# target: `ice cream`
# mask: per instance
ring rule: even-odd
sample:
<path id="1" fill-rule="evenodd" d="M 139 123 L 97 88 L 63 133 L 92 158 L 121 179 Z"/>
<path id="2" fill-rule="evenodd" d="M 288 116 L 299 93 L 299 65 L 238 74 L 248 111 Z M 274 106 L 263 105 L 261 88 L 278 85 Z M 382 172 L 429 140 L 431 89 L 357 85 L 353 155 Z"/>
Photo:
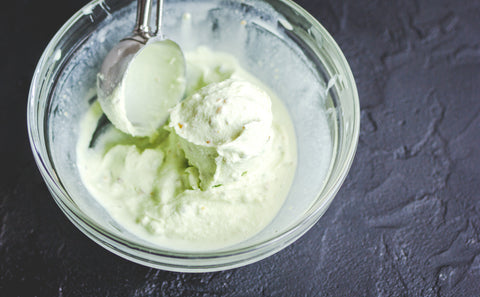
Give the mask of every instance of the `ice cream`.
<path id="1" fill-rule="evenodd" d="M 179 137 L 179 143 L 191 165 L 199 170 L 202 189 L 238 180 L 244 172 L 254 167 L 256 162 L 261 162 L 257 157 L 263 152 L 273 132 L 272 123 L 271 100 L 266 92 L 245 80 L 234 79 L 230 78 L 222 82 L 209 84 L 176 106 L 171 112 L 170 126 Z"/>
<path id="2" fill-rule="evenodd" d="M 102 122 L 102 108 L 95 102 L 81 123 L 81 133 L 77 148 L 77 163 L 83 182 L 93 196 L 121 226 L 136 236 L 165 248 L 196 251 L 217 249 L 243 241 L 260 231 L 271 221 L 282 205 L 292 182 L 296 164 L 296 149 L 294 132 L 288 113 L 277 96 L 251 75 L 241 68 L 233 56 L 201 47 L 194 51 L 185 53 L 187 65 L 187 97 L 170 110 L 170 119 L 165 126 L 148 137 L 134 137 L 108 124 L 99 134 L 97 124 Z"/>

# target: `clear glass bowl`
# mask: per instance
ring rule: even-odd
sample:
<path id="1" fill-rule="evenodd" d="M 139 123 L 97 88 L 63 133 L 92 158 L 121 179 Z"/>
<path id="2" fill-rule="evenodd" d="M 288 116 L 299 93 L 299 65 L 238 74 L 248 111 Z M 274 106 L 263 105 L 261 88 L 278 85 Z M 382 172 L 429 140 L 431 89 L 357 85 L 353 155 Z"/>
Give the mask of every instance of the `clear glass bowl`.
<path id="1" fill-rule="evenodd" d="M 262 259 L 286 247 L 297 239 L 316 223 L 326 210 L 345 179 L 354 157 L 359 133 L 359 102 L 354 78 L 342 52 L 327 31 L 310 15 L 296 4 L 288 0 L 267 0 L 221 1 L 207 0 L 165 1 L 164 33 L 187 50 L 206 43 L 212 48 L 234 54 L 244 67 L 277 93 L 289 111 L 296 131 L 298 154 L 298 166 L 292 187 L 280 212 L 266 228 L 254 237 L 236 245 L 209 252 L 193 253 L 160 248 L 138 238 L 118 226 L 82 185 L 76 165 L 76 144 L 80 119 L 89 106 L 88 100 L 94 93 L 96 74 L 105 55 L 118 40 L 131 32 L 134 21 L 135 2 L 129 1 L 98 1 L 90 3 L 68 20 L 47 46 L 34 73 L 28 101 L 28 130 L 33 153 L 40 171 L 55 201 L 70 220 L 86 235 L 105 248 L 125 258 L 148 266 L 172 271 L 195 272 L 215 271 L 242 266 Z M 321 133 L 318 133 L 320 114 L 326 114 L 332 144 L 331 157 L 317 153 L 322 150 Z M 320 172 L 319 167 L 326 167 L 329 169 Z"/>

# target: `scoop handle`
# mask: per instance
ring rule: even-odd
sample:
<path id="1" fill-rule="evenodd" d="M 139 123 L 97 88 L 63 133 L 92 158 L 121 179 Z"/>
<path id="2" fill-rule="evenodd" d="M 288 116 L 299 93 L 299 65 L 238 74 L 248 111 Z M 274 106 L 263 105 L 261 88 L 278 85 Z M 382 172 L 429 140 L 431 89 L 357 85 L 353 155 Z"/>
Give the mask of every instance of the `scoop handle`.
<path id="1" fill-rule="evenodd" d="M 134 34 L 138 34 L 149 39 L 151 30 L 150 25 L 150 20 L 152 4 L 152 0 L 137 0 L 137 12 L 136 21 L 134 29 Z"/>
<path id="2" fill-rule="evenodd" d="M 160 34 L 161 34 L 162 21 L 163 15 L 163 0 L 158 0 L 157 4 L 156 19 L 156 28 L 154 34 L 156 36 Z"/>

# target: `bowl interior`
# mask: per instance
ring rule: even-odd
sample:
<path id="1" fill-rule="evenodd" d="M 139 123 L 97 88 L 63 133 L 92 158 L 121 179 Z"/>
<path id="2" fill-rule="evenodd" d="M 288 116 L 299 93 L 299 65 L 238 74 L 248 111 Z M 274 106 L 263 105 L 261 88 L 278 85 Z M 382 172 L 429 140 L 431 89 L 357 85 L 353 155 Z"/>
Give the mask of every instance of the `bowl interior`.
<path id="1" fill-rule="evenodd" d="M 264 230 L 249 240 L 216 252 L 222 252 L 252 247 L 291 232 L 297 232 L 296 237 L 307 230 L 325 211 L 348 171 L 358 136 L 358 100 L 353 78 L 341 52 L 326 31 L 304 12 L 299 13 L 295 4 L 282 1 L 205 1 L 166 1 L 163 32 L 187 51 L 202 45 L 235 55 L 246 70 L 253 74 L 274 91 L 287 107 L 293 122 L 297 139 L 298 165 L 293 185 L 279 214 Z M 90 195 L 82 183 L 76 165 L 76 146 L 81 118 L 89 106 L 89 99 L 94 97 L 96 76 L 103 59 L 113 45 L 132 31 L 135 14 L 135 5 L 129 1 L 96 1 L 88 5 L 63 27 L 46 50 L 37 70 L 37 80 L 32 86 L 34 119 L 32 123 L 38 134 L 33 133 L 33 141 L 43 145 L 35 146 L 44 167 L 43 173 L 54 196 L 70 213 L 69 218 L 95 225 L 99 232 L 107 234 L 143 249 L 159 249 L 122 229 Z M 300 228 L 307 218 L 311 219 L 306 227 Z M 279 245 L 285 246 L 287 241 Z"/>

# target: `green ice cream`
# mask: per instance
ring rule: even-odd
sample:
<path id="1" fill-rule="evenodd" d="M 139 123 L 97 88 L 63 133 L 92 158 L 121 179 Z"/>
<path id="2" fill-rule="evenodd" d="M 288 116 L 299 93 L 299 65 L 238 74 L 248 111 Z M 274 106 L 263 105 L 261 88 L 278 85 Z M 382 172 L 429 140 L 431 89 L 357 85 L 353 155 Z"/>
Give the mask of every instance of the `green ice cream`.
<path id="1" fill-rule="evenodd" d="M 202 189 L 207 189 L 212 186 L 224 184 L 240 179 L 241 175 L 263 160 L 258 158 L 264 150 L 273 133 L 272 122 L 271 101 L 267 93 L 254 85 L 244 80 L 230 78 L 218 83 L 213 83 L 203 88 L 172 109 L 170 116 L 171 120 L 169 125 L 179 137 L 179 143 L 184 152 L 190 164 L 199 170 Z"/>
<path id="2" fill-rule="evenodd" d="M 279 99 L 256 79 L 241 68 L 234 57 L 224 53 L 213 52 L 205 48 L 199 48 L 195 51 L 185 53 L 187 65 L 187 97 L 170 110 L 170 119 L 165 126 L 149 137 L 134 137 L 122 132 L 111 125 L 92 143 L 92 137 L 103 112 L 98 103 L 93 104 L 81 124 L 81 133 L 77 148 L 78 167 L 84 183 L 90 192 L 117 222 L 136 236 L 166 248 L 186 250 L 210 250 L 237 243 L 254 235 L 266 226 L 279 210 L 290 188 L 296 165 L 296 149 L 293 128 L 287 112 Z"/>

